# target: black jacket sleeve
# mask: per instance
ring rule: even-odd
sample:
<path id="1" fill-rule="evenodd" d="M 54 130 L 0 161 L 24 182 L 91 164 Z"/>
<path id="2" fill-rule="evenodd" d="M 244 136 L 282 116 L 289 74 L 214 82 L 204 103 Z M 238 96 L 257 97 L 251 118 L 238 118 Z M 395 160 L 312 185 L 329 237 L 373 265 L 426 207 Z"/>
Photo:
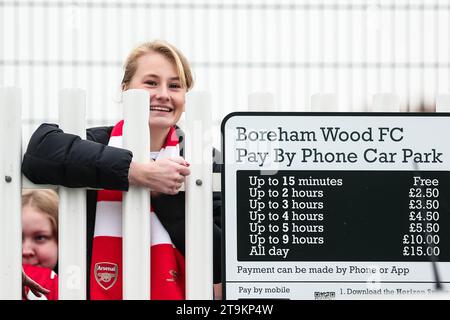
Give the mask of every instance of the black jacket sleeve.
<path id="1" fill-rule="evenodd" d="M 131 151 L 104 145 L 108 143 L 110 129 L 92 131 L 88 131 L 87 137 L 92 140 L 108 138 L 101 143 L 94 141 L 82 140 L 79 136 L 65 133 L 55 124 L 43 124 L 31 136 L 22 164 L 22 172 L 32 183 L 60 185 L 67 187 L 87 187 L 120 190 L 129 190 L 128 173 L 132 155 Z"/>

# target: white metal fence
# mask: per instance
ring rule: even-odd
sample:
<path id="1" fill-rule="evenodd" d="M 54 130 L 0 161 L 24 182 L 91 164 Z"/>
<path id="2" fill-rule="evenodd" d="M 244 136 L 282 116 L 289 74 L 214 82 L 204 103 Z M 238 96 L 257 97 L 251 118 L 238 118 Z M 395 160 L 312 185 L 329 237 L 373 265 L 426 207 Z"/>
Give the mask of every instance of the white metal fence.
<path id="1" fill-rule="evenodd" d="M 0 160 L 1 166 L 0 201 L 2 210 L 0 214 L 0 251 L 2 256 L 0 266 L 0 299 L 21 299 L 21 188 L 42 188 L 42 185 L 34 185 L 21 175 L 21 91 L 16 88 L 0 88 L 0 110 L 2 114 L 0 128 L 2 155 Z M 200 143 L 186 143 L 185 155 L 191 160 L 191 174 L 186 181 L 186 241 L 187 245 L 186 254 L 186 289 L 187 299 L 213 299 L 212 225 L 212 157 L 197 157 L 193 155 L 203 155 L 206 147 L 210 151 L 213 144 L 203 143 L 203 136 L 191 137 Z M 59 299 L 86 299 L 86 207 L 85 190 L 59 187 L 60 202 L 59 207 Z M 142 212 L 149 212 L 149 193 L 147 189 L 131 187 L 124 197 L 123 208 L 123 257 L 124 261 L 123 288 L 124 299 L 150 299 L 150 254 L 149 215 L 143 215 Z M 129 90 L 123 94 L 124 117 L 125 123 L 131 123 L 124 128 L 124 147 L 132 151 L 134 161 L 143 162 L 148 161 L 149 139 L 148 120 L 148 92 L 143 90 Z M 77 89 L 69 89 L 60 91 L 60 126 L 64 131 L 85 137 L 85 91 Z M 190 127 L 210 128 L 211 124 L 210 99 L 208 93 L 193 93 L 187 101 L 187 108 L 192 110 L 186 118 L 186 124 Z M 215 191 L 220 183 L 216 181 Z"/>
<path id="2" fill-rule="evenodd" d="M 185 127 L 189 140 L 197 143 L 186 143 L 185 157 L 191 162 L 191 173 L 186 182 L 186 299 L 212 299 L 212 211 L 211 195 L 212 191 L 220 191 L 220 178 L 218 174 L 212 175 L 210 154 L 212 143 L 204 134 L 212 127 L 211 116 L 211 99 L 208 93 L 192 92 L 187 98 Z M 43 188 L 31 183 L 21 175 L 21 91 L 16 88 L 0 88 L 0 143 L 2 154 L 0 161 L 0 248 L 2 260 L 0 264 L 0 299 L 21 299 L 21 188 Z M 59 187 L 60 200 L 59 219 L 59 299 L 86 299 L 86 225 L 85 190 Z M 125 196 L 131 201 L 124 201 L 124 223 L 130 227 L 123 229 L 124 271 L 123 277 L 124 287 L 124 299 L 148 299 L 150 291 L 150 270 L 149 241 L 142 241 L 149 238 L 148 228 L 140 228 L 149 224 L 149 215 L 137 214 L 149 209 L 149 193 L 145 189 L 131 188 Z M 133 152 L 135 161 L 143 162 L 148 161 L 149 140 L 141 139 L 148 136 L 148 93 L 141 90 L 128 90 L 123 97 L 124 115 L 125 123 L 132 123 L 124 133 L 124 147 Z M 78 89 L 69 89 L 60 91 L 60 127 L 66 132 L 85 136 L 85 92 Z M 396 112 L 400 110 L 399 98 L 394 94 L 382 93 L 373 96 L 370 111 Z M 273 94 L 268 93 L 255 93 L 248 96 L 248 111 L 276 111 Z M 333 94 L 318 94 L 311 96 L 311 111 L 339 111 L 336 98 Z M 450 94 L 436 96 L 436 112 L 450 112 Z M 140 203 L 140 206 L 127 207 L 126 202 Z M 200 179 L 202 183 L 195 183 Z"/>
<path id="3" fill-rule="evenodd" d="M 96 106 L 87 110 L 88 126 L 94 126 L 109 123 L 118 116 L 120 110 L 115 103 L 123 73 L 122 66 L 128 52 L 138 43 L 163 38 L 181 49 L 191 63 L 196 77 L 195 89 L 211 92 L 214 98 L 212 105 L 213 120 L 218 121 L 232 111 L 245 110 L 247 93 L 257 91 L 268 91 L 274 93 L 274 102 L 282 111 L 304 111 L 310 108 L 310 96 L 316 92 L 327 93 L 334 92 L 342 111 L 368 111 L 372 94 L 379 92 L 397 92 L 402 111 L 432 110 L 436 93 L 447 93 L 450 87 L 450 2 L 446 0 L 218 0 L 138 0 L 130 1 L 108 0 L 72 1 L 50 0 L 0 0 L 0 86 L 18 86 L 28 93 L 23 96 L 24 141 L 36 125 L 47 119 L 57 122 L 58 112 L 57 96 L 52 91 L 68 87 L 82 87 L 87 89 L 87 106 Z M 221 140 L 217 132 L 216 143 Z"/>

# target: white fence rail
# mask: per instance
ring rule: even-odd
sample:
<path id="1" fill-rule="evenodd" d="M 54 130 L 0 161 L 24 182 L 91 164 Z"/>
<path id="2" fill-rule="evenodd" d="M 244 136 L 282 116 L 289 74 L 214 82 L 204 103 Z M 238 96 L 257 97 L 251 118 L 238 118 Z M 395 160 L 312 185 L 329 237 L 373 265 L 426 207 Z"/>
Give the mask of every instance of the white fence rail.
<path id="1" fill-rule="evenodd" d="M 192 232 L 186 232 L 186 288 L 195 288 L 195 290 L 186 290 L 186 298 L 190 300 L 205 299 L 213 299 L 213 292 L 211 284 L 213 283 L 213 269 L 206 264 L 198 263 L 198 261 L 205 261 L 206 257 L 204 252 L 213 252 L 213 246 L 212 242 L 213 236 L 213 214 L 204 215 L 198 208 L 202 206 L 212 209 L 212 181 L 211 177 L 212 167 L 212 162 L 207 163 L 204 159 L 211 158 L 212 142 L 210 139 L 205 141 L 204 133 L 211 128 L 211 123 L 204 123 L 203 118 L 211 119 L 211 108 L 203 108 L 199 106 L 211 106 L 211 99 L 208 93 L 203 93 L 192 96 L 188 96 L 187 102 L 189 110 L 186 114 L 186 132 L 190 132 L 190 137 L 185 145 L 185 156 L 191 163 L 191 175 L 187 177 L 186 190 L 186 228 Z M 191 246 L 194 242 L 198 247 Z M 205 281 L 199 282 L 202 277 Z"/>
<path id="2" fill-rule="evenodd" d="M 1 172 L 0 179 L 0 251 L 1 258 L 0 263 L 0 299 L 21 299 L 21 263 L 22 259 L 21 248 L 22 231 L 21 224 L 21 109 L 21 94 L 19 89 L 15 88 L 5 88 L 0 90 L 0 111 L 2 115 L 0 118 L 0 146 L 1 150 L 0 163 L 0 168 Z"/>
<path id="3" fill-rule="evenodd" d="M 211 191 L 220 191 L 220 174 L 211 175 L 212 169 L 210 153 L 212 146 L 211 140 L 205 139 L 205 133 L 212 128 L 211 111 L 211 97 L 206 93 L 198 93 L 193 92 L 187 98 L 186 132 L 190 134 L 186 148 L 186 157 L 191 163 L 191 173 L 186 182 L 186 299 L 212 299 L 212 214 Z M 2 153 L 0 160 L 0 250 L 2 259 L 0 265 L 0 299 L 21 299 L 21 188 L 58 188 L 50 185 L 35 185 L 22 176 L 20 170 L 22 153 L 21 146 L 21 91 L 17 88 L 0 88 L 0 146 Z M 59 215 L 59 299 L 86 299 L 86 221 L 85 190 L 59 187 L 60 200 Z M 143 189 L 131 187 L 124 198 L 123 243 L 124 271 L 123 275 L 124 289 L 124 299 L 150 299 L 150 269 L 149 226 L 149 215 L 137 214 L 148 209 L 150 204 L 149 193 Z M 148 162 L 149 139 L 148 126 L 148 93 L 141 90 L 131 90 L 124 93 L 124 118 L 127 125 L 124 129 L 124 147 L 133 151 L 135 161 Z M 64 131 L 85 137 L 85 111 L 86 107 L 84 91 L 76 89 L 61 90 L 60 99 L 60 126 Z M 269 93 L 255 93 L 248 96 L 248 111 L 278 111 L 274 104 L 274 96 Z M 396 112 L 400 110 L 397 96 L 390 93 L 381 93 L 373 96 L 371 111 Z M 316 94 L 311 97 L 311 111 L 339 111 L 335 94 Z M 441 94 L 436 97 L 436 112 L 450 112 L 450 94 Z M 205 156 L 205 152 L 209 152 L 209 156 Z"/>
<path id="4" fill-rule="evenodd" d="M 86 222 L 87 218 L 86 207 L 86 192 L 82 189 L 78 189 L 59 187 L 59 191 L 58 242 L 59 246 L 58 255 L 59 280 L 58 287 L 60 300 L 86 299 Z M 59 98 L 59 122 L 60 128 L 66 132 L 78 135 L 84 140 L 86 137 L 86 127 L 85 123 L 86 113 L 86 95 L 84 91 L 80 89 L 66 89 L 60 91 Z"/>
<path id="5" fill-rule="evenodd" d="M 57 186 L 35 185 L 21 175 L 21 119 L 20 90 L 16 88 L 0 88 L 0 110 L 1 114 L 0 133 L 1 148 L 9 152 L 2 152 L 0 171 L 1 175 L 0 190 L 1 201 L 0 226 L 0 251 L 2 255 L 0 266 L 0 299 L 21 299 L 21 188 L 55 188 Z M 201 272 L 193 272 L 186 284 L 187 299 L 213 299 L 212 273 L 212 232 L 198 232 L 201 225 L 202 231 L 212 229 L 212 203 L 204 201 L 211 198 L 212 190 L 220 190 L 220 181 L 212 182 L 211 169 L 208 173 L 204 168 L 212 168 L 211 157 L 200 157 L 191 162 L 191 178 L 187 178 L 187 186 L 193 185 L 194 190 L 186 189 L 188 203 L 198 203 L 198 193 L 202 199 L 202 205 L 198 205 L 191 209 L 187 206 L 186 236 L 187 240 L 186 265 L 189 270 L 201 270 Z M 60 200 L 59 215 L 59 299 L 86 300 L 86 211 L 85 190 L 59 187 Z M 148 190 L 130 187 L 123 201 L 124 217 L 123 221 L 124 299 L 150 299 L 150 227 L 149 215 L 138 214 L 149 210 L 150 202 Z M 124 93 L 124 118 L 126 125 L 124 129 L 124 147 L 133 151 L 135 161 L 143 162 L 147 161 L 149 146 L 148 113 L 148 92 L 141 90 L 131 90 Z M 85 137 L 85 94 L 81 89 L 62 90 L 60 97 L 60 126 L 66 132 Z M 191 93 L 191 100 L 195 105 L 192 110 L 210 110 L 210 99 L 205 99 L 202 93 Z M 211 128 L 210 113 L 200 112 L 192 120 L 191 127 Z M 196 149 L 186 151 L 190 154 L 203 154 L 205 146 L 200 143 L 195 143 Z M 219 175 L 215 175 L 216 180 L 220 180 Z M 204 141 L 201 136 L 197 141 Z"/>
<path id="6" fill-rule="evenodd" d="M 151 237 L 150 232 L 150 215 L 142 214 L 144 212 L 150 212 L 150 195 L 148 190 L 130 185 L 129 191 L 123 194 L 123 221 L 122 225 L 123 237 L 123 298 L 127 300 L 146 299 L 150 299 L 150 241 Z M 133 158 L 135 162 L 149 163 L 150 138 L 148 126 L 149 110 L 148 106 L 149 96 L 148 91 L 132 89 L 123 93 L 123 113 L 125 121 L 123 131 L 123 147 L 133 152 Z"/>

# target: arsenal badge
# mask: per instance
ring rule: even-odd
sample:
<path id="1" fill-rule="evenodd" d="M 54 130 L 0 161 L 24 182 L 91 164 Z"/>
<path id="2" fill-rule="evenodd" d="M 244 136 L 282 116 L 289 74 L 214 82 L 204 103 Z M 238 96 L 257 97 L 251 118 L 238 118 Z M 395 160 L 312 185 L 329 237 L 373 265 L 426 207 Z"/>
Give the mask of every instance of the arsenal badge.
<path id="1" fill-rule="evenodd" d="M 105 262 L 100 262 L 95 264 L 94 271 L 95 279 L 98 284 L 104 289 L 107 290 L 111 288 L 116 282 L 118 277 L 118 265 L 113 263 Z"/>

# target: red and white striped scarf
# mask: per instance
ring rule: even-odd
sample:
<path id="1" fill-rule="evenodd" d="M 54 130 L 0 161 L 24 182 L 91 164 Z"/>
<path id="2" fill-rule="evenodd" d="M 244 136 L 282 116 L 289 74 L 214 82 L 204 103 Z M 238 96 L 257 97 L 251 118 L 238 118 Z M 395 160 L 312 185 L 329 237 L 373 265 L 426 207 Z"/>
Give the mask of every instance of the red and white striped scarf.
<path id="1" fill-rule="evenodd" d="M 122 300 L 122 191 L 100 190 L 97 196 L 97 204 L 90 276 L 90 298 L 94 300 Z M 151 210 L 151 299 L 160 300 L 172 300 L 185 299 L 185 263 L 183 255 L 175 248 L 168 233 L 163 226 L 152 208 Z M 178 138 L 175 129 L 172 127 L 160 152 L 157 159 L 170 157 L 179 156 Z M 112 131 L 108 146 L 122 147 L 122 138 L 123 120 L 116 124 Z"/>

